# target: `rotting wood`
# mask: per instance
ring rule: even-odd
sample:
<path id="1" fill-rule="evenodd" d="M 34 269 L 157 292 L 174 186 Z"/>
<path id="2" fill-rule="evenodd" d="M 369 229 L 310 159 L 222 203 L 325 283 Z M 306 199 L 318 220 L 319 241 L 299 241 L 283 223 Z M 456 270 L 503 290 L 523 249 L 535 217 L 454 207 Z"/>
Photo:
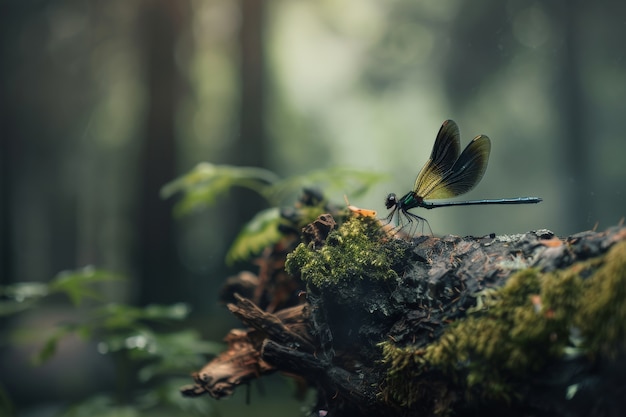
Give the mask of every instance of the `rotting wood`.
<path id="1" fill-rule="evenodd" d="M 300 377 L 319 394 L 314 413 L 338 416 L 359 415 L 385 416 L 404 415 L 473 415 L 480 406 L 482 415 L 492 415 L 581 416 L 593 411 L 608 413 L 624 405 L 625 378 L 611 373 L 610 383 L 590 383 L 607 375 L 594 369 L 606 360 L 591 362 L 585 357 L 553 362 L 535 373 L 527 386 L 516 385 L 516 398 L 495 401 L 470 397 L 457 381 L 449 381 L 441 370 L 429 370 L 422 373 L 424 383 L 419 386 L 421 403 L 403 404 L 389 397 L 385 368 L 381 363 L 380 342 L 391 342 L 396 346 L 412 346 L 418 352 L 440 339 L 450 324 L 467 317 L 469 311 L 480 309 L 483 295 L 488 298 L 489 292 L 503 287 L 511 276 L 521 269 L 532 268 L 542 273 L 563 270 L 575 264 L 604 255 L 613 245 L 626 239 L 626 228 L 619 226 L 600 232 L 588 231 L 560 239 L 547 229 L 511 236 L 445 237 L 419 236 L 403 243 L 409 246 L 406 264 L 395 283 L 359 280 L 332 288 L 307 287 L 296 276 L 302 294 L 298 305 L 284 307 L 272 313 L 261 309 L 250 300 L 237 295 L 228 308 L 250 328 L 246 330 L 233 330 L 227 338 L 229 348 L 194 375 L 195 384 L 181 389 L 184 395 L 195 396 L 207 393 L 216 398 L 230 395 L 236 386 L 267 373 L 278 371 Z M 313 226 L 308 228 L 310 246 L 314 251 L 323 246 L 329 231 L 329 217 L 323 217 L 324 233 L 318 237 Z M 594 397 L 609 386 L 616 390 L 594 404 Z M 577 386 L 576 402 L 566 399 L 563 391 Z M 540 307 L 542 300 L 535 297 L 531 301 Z M 590 384 L 585 388 L 575 384 Z"/>

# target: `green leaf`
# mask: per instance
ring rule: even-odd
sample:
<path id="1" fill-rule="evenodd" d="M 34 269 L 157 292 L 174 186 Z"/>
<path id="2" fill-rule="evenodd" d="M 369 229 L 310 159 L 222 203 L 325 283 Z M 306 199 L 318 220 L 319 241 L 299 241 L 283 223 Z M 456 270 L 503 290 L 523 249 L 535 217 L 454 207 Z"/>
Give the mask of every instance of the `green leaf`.
<path id="1" fill-rule="evenodd" d="M 28 309 L 34 306 L 36 302 L 48 295 L 51 292 L 48 284 L 37 282 L 23 282 L 5 286 L 0 286 L 0 297 L 7 298 L 4 300 L 0 300 L 0 317 L 12 315 Z"/>
<path id="2" fill-rule="evenodd" d="M 44 297 L 49 294 L 49 287 L 47 284 L 38 282 L 23 282 L 1 287 L 0 285 L 0 295 L 7 297 L 19 302 L 35 298 L 35 299 Z"/>
<path id="3" fill-rule="evenodd" d="M 193 170 L 163 186 L 160 193 L 162 198 L 168 198 L 178 193 L 183 193 L 183 198 L 175 207 L 174 212 L 176 216 L 181 216 L 213 204 L 217 198 L 223 195 L 233 187 L 237 186 L 251 189 L 262 195 L 267 194 L 263 191 L 271 184 L 279 180 L 276 174 L 268 170 L 254 167 L 240 167 L 228 165 L 217 165 L 205 162 L 197 165 Z"/>
<path id="4" fill-rule="evenodd" d="M 254 218 L 247 223 L 238 235 L 227 253 L 226 260 L 227 264 L 232 264 L 237 261 L 249 259 L 253 255 L 259 253 L 262 249 L 278 242 L 282 236 L 278 228 L 279 224 L 283 221 L 280 215 L 280 210 L 277 208 L 269 208 L 256 214 Z"/>
<path id="5" fill-rule="evenodd" d="M 66 335 L 70 332 L 70 328 L 65 326 L 57 328 L 55 332 L 45 341 L 43 346 L 41 350 L 35 354 L 32 360 L 33 364 L 37 366 L 41 365 L 49 360 L 56 352 L 57 346 L 59 341 Z"/>
<path id="6" fill-rule="evenodd" d="M 224 349 L 224 345 L 221 343 L 210 342 L 202 340 L 200 334 L 193 330 L 182 330 L 182 331 L 166 334 L 154 334 L 153 347 L 149 352 L 154 356 L 158 356 L 160 360 L 151 362 L 139 371 L 139 377 L 141 381 L 147 381 L 156 376 L 171 374 L 186 374 L 190 370 L 199 368 L 204 364 L 206 355 L 217 355 Z"/>
<path id="7" fill-rule="evenodd" d="M 79 325 L 75 326 L 74 332 L 80 339 L 84 341 L 88 341 L 91 339 L 95 329 L 94 329 L 92 324 L 82 324 L 84 325 Z"/>
<path id="8" fill-rule="evenodd" d="M 161 384 L 148 391 L 146 391 L 138 396 L 136 403 L 141 409 L 147 410 L 157 406 L 160 413 L 144 414 L 146 415 L 199 416 L 206 417 L 222 415 L 215 410 L 214 402 L 210 401 L 205 401 L 191 400 L 179 394 L 181 385 L 189 384 L 189 378 L 180 377 L 178 378 L 169 378 Z M 170 407 L 170 413 L 163 412 L 164 407 Z"/>
<path id="9" fill-rule="evenodd" d="M 73 271 L 64 271 L 60 273 L 54 278 L 50 284 L 50 290 L 56 292 L 61 292 L 66 294 L 71 300 L 74 305 L 78 307 L 84 298 L 100 299 L 100 292 L 90 287 L 95 283 L 120 280 L 121 277 L 110 272 L 96 269 L 90 265 L 81 269 Z"/>
<path id="10" fill-rule="evenodd" d="M 274 173 L 264 169 L 253 167 L 240 167 L 228 165 L 217 165 L 205 162 L 199 164 L 191 171 L 165 185 L 161 190 L 161 198 L 168 198 L 180 192 L 184 196 L 175 207 L 174 212 L 177 217 L 210 206 L 221 196 L 225 194 L 233 187 L 244 187 L 254 190 L 267 199 L 271 204 L 276 206 L 304 187 L 318 186 L 325 189 L 328 193 L 337 192 L 357 197 L 363 194 L 369 187 L 386 177 L 381 174 L 368 171 L 349 168 L 335 168 L 313 171 L 304 175 L 292 177 L 282 180 Z"/>
<path id="11" fill-rule="evenodd" d="M 175 206 L 174 212 L 177 217 L 208 206 L 234 186 L 250 188 L 266 198 L 270 203 L 277 205 L 304 187 L 319 186 L 329 192 L 336 191 L 358 197 L 374 184 L 383 179 L 383 175 L 369 171 L 346 168 L 336 168 L 313 171 L 304 175 L 281 180 L 272 172 L 259 168 L 201 163 L 188 173 L 165 185 L 161 190 L 161 196 L 166 199 L 177 193 L 183 193 L 183 199 Z M 231 264 L 237 261 L 247 259 L 279 241 L 281 237 L 278 227 L 282 221 L 278 208 L 274 207 L 260 212 L 245 226 L 233 243 L 226 257 L 226 263 Z"/>
<path id="12" fill-rule="evenodd" d="M 121 351 L 131 351 L 130 357 L 135 360 L 154 357 L 156 353 L 155 333 L 151 330 L 146 328 L 136 330 L 104 335 L 98 347 L 99 353 L 105 354 Z"/>
<path id="13" fill-rule="evenodd" d="M 62 417 L 80 417 L 84 416 L 99 417 L 141 417 L 140 409 L 132 405 L 117 405 L 117 401 L 107 394 L 99 394 L 91 397 L 79 404 L 70 407 L 65 413 L 61 414 Z"/>
<path id="14" fill-rule="evenodd" d="M 43 347 L 36 356 L 34 360 L 35 364 L 39 365 L 45 362 L 53 356 L 56 352 L 56 348 L 59 340 L 59 336 L 53 336 L 47 340 Z"/>
<path id="15" fill-rule="evenodd" d="M 187 317 L 190 312 L 190 309 L 188 305 L 184 303 L 178 303 L 166 306 L 162 305 L 149 305 L 142 309 L 140 317 L 145 319 L 158 320 L 166 319 L 171 320 L 181 320 Z"/>
<path id="16" fill-rule="evenodd" d="M 97 310 L 97 315 L 101 317 L 102 325 L 105 330 L 114 330 L 135 328 L 140 314 L 139 308 L 127 305 L 114 303 L 110 303 Z"/>
<path id="17" fill-rule="evenodd" d="M 334 168 L 313 171 L 304 175 L 287 178 L 277 183 L 268 190 L 270 194 L 266 197 L 281 200 L 284 196 L 298 191 L 305 187 L 317 186 L 324 189 L 326 194 L 330 194 L 337 192 L 344 194 L 348 194 L 352 197 L 358 197 L 365 193 L 369 188 L 386 177 L 384 174 L 377 173 L 370 171 L 338 167 Z"/>
<path id="18" fill-rule="evenodd" d="M 167 306 L 159 305 L 149 305 L 143 308 L 120 304 L 111 303 L 99 309 L 99 315 L 102 319 L 104 328 L 109 330 L 124 329 L 136 329 L 145 327 L 140 321 L 182 320 L 188 316 L 190 309 L 188 305 L 184 303 L 179 303 Z"/>

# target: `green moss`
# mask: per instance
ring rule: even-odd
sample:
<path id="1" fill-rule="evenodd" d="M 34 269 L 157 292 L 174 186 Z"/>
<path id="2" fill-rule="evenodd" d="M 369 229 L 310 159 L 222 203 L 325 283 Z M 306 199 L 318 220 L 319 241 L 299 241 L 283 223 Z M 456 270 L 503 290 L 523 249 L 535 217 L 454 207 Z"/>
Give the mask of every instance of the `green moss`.
<path id="1" fill-rule="evenodd" d="M 525 270 L 514 275 L 501 290 L 487 292 L 487 297 L 482 298 L 482 309 L 464 319 L 452 324 L 437 341 L 421 349 L 394 346 L 387 341 L 383 346 L 383 362 L 388 366 L 387 387 L 391 397 L 401 405 L 413 405 L 419 398 L 411 392 L 416 391 L 415 384 L 420 384 L 420 375 L 429 370 L 438 370 L 464 389 L 468 395 L 477 391 L 482 396 L 506 401 L 510 400 L 513 391 L 507 380 L 512 375 L 520 375 L 542 366 L 547 359 L 546 351 L 556 342 L 549 337 L 555 326 L 549 318 L 533 304 L 533 298 L 541 292 L 541 276 L 534 270 Z M 564 340 L 558 347 L 563 347 Z"/>
<path id="2" fill-rule="evenodd" d="M 623 351 L 626 345 L 626 242 L 620 242 L 613 247 L 603 260 L 596 273 L 585 282 L 584 296 L 580 300 L 578 312 L 575 318 L 575 323 L 581 330 L 585 347 L 593 354 L 604 354 L 612 357 Z"/>
<path id="3" fill-rule="evenodd" d="M 304 281 L 320 287 L 326 287 L 335 285 L 339 283 L 347 283 L 366 278 L 376 281 L 382 280 L 397 279 L 397 274 L 391 267 L 404 255 L 403 251 L 394 250 L 394 246 L 384 240 L 379 222 L 369 217 L 353 217 L 329 234 L 324 245 L 320 248 L 316 249 L 310 245 L 301 244 L 287 257 L 286 266 L 287 271 L 293 275 L 299 274 Z"/>
<path id="4" fill-rule="evenodd" d="M 420 392 L 416 385 L 421 382 L 421 376 L 427 366 L 427 362 L 423 357 L 425 350 L 410 346 L 404 347 L 398 347 L 393 342 L 387 341 L 379 344 L 382 350 L 382 362 L 389 368 L 385 382 L 385 388 L 381 394 L 387 402 L 396 404 L 403 407 L 409 407 L 422 399 Z"/>
<path id="5" fill-rule="evenodd" d="M 565 270 L 543 274 L 531 269 L 521 271 L 509 278 L 505 286 L 497 290 L 491 289 L 477 295 L 479 307 L 465 318 L 452 324 L 436 342 L 424 347 L 398 346 L 391 342 L 381 343 L 383 363 L 389 368 L 382 396 L 402 406 L 410 406 L 420 400 L 421 384 L 435 371 L 445 374 L 447 380 L 459 385 L 470 396 L 478 393 L 482 397 L 507 401 L 514 397 L 516 385 L 554 360 L 565 357 L 566 348 L 572 344 L 571 336 L 574 329 L 581 329 L 584 350 L 592 356 L 601 354 L 612 355 L 622 352 L 626 344 L 626 242 L 617 244 L 603 257 L 579 263 Z"/>

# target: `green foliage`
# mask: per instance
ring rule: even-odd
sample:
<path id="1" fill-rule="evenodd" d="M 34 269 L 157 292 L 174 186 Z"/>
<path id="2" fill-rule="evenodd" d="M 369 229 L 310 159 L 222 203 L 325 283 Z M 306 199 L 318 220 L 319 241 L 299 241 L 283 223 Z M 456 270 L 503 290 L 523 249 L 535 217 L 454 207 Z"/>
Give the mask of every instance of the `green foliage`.
<path id="1" fill-rule="evenodd" d="M 228 264 L 232 264 L 237 261 L 249 259 L 252 256 L 259 253 L 263 248 L 270 247 L 278 242 L 283 236 L 279 228 L 280 224 L 296 230 L 301 229 L 327 210 L 322 201 L 319 205 L 298 208 L 298 219 L 292 219 L 289 221 L 282 217 L 278 208 L 274 207 L 259 212 L 251 221 L 246 224 L 233 243 L 227 254 L 226 260 Z"/>
<path id="2" fill-rule="evenodd" d="M 284 220 L 280 215 L 280 211 L 277 207 L 272 207 L 257 213 L 253 219 L 245 225 L 241 232 L 239 233 L 228 252 L 226 258 L 227 264 L 232 264 L 237 261 L 247 259 L 253 255 L 260 252 L 263 248 L 268 247 L 274 244 L 282 237 L 278 227 Z"/>
<path id="3" fill-rule="evenodd" d="M 268 170 L 252 167 L 239 167 L 228 165 L 216 165 L 204 162 L 197 165 L 194 169 L 164 186 L 161 191 L 161 197 L 168 198 L 179 193 L 183 196 L 174 209 L 174 215 L 181 216 L 205 208 L 214 204 L 233 187 L 243 187 L 254 191 L 266 199 L 272 207 L 257 214 L 242 230 L 235 240 L 227 255 L 227 263 L 246 259 L 259 252 L 262 248 L 275 244 L 281 236 L 277 228 L 282 220 L 277 207 L 305 187 L 318 186 L 330 194 L 334 192 L 348 193 L 352 196 L 358 197 L 374 184 L 382 179 L 383 175 L 367 171 L 345 168 L 336 168 L 313 171 L 304 175 L 281 179 L 275 174 Z"/>
<path id="4" fill-rule="evenodd" d="M 49 295 L 49 286 L 46 284 L 34 282 L 23 282 L 5 286 L 0 286 L 0 317 L 12 315 L 30 308 L 40 299 L 48 295 Z"/>
<path id="5" fill-rule="evenodd" d="M 58 274 L 52 281 L 49 286 L 51 292 L 58 292 L 65 293 L 71 300 L 75 306 L 79 306 L 83 300 L 89 298 L 99 300 L 100 298 L 99 292 L 93 288 L 94 283 L 114 281 L 122 278 L 107 271 L 98 270 L 91 266 L 86 267 L 75 271 L 64 271 Z"/>
<path id="6" fill-rule="evenodd" d="M 282 180 L 274 173 L 264 169 L 253 167 L 240 167 L 228 165 L 218 165 L 205 162 L 199 164 L 189 172 L 165 185 L 161 190 L 161 198 L 169 198 L 181 192 L 182 198 L 175 207 L 175 215 L 183 215 L 213 205 L 219 197 L 224 196 L 232 187 L 241 187 L 250 189 L 267 199 L 270 204 L 276 206 L 280 204 L 287 198 L 298 192 L 303 188 L 314 186 L 322 188 L 329 194 L 337 191 L 355 196 L 361 195 L 370 187 L 384 177 L 380 174 L 362 170 L 343 168 L 334 168 L 323 170 L 318 170 L 299 176 L 295 176 Z"/>
<path id="7" fill-rule="evenodd" d="M 189 309 L 186 304 L 180 303 L 169 306 L 151 305 L 142 308 L 121 304 L 109 303 L 94 311 L 98 325 L 108 330 L 139 329 L 143 329 L 143 321 L 153 321 L 182 320 L 188 315 Z"/>
<path id="8" fill-rule="evenodd" d="M 286 197 L 295 193 L 306 187 L 310 187 L 314 186 L 324 190 L 327 195 L 332 195 L 337 193 L 341 195 L 348 194 L 353 197 L 358 197 L 362 195 L 372 186 L 376 183 L 384 179 L 385 175 L 380 173 L 355 169 L 337 167 L 321 170 L 316 170 L 300 176 L 294 176 L 280 181 L 276 183 L 268 190 L 271 201 L 281 201 Z"/>
<path id="9" fill-rule="evenodd" d="M 180 395 L 179 388 L 183 384 L 188 383 L 188 379 L 173 379 L 148 391 L 138 394 L 136 401 L 133 405 L 120 404 L 112 395 L 104 394 L 96 395 L 70 407 L 60 417 L 79 417 L 86 416 L 109 417 L 135 417 L 150 416 L 191 415 L 206 416 L 211 414 L 212 407 L 210 402 L 202 401 L 192 401 Z M 158 407 L 158 411 L 154 411 Z"/>
<path id="10" fill-rule="evenodd" d="M 120 277 L 109 272 L 96 269 L 90 265 L 81 269 L 72 271 L 64 271 L 58 274 L 50 283 L 30 282 L 24 282 L 0 287 L 0 317 L 14 314 L 33 307 L 33 305 L 43 298 L 60 293 L 67 295 L 76 307 L 86 298 L 99 299 L 99 292 L 91 287 L 96 283 L 120 280 Z"/>
<path id="11" fill-rule="evenodd" d="M 111 395 L 101 394 L 92 397 L 80 403 L 70 407 L 67 411 L 60 415 L 64 417 L 96 416 L 101 417 L 139 417 L 141 414 L 139 410 L 135 407 L 127 405 L 120 405 Z"/>
<path id="12" fill-rule="evenodd" d="M 189 312 L 188 305 L 180 303 L 169 306 L 150 305 L 143 308 L 113 303 L 108 303 L 102 306 L 90 309 L 80 322 L 60 324 L 55 331 L 45 342 L 43 348 L 34 359 L 35 364 L 42 364 L 54 355 L 58 343 L 62 338 L 71 333 L 87 340 L 93 338 L 99 340 L 98 349 L 100 353 L 105 354 L 127 351 L 131 359 L 158 359 L 139 371 L 140 379 L 146 381 L 157 374 L 158 370 L 174 370 L 173 364 L 185 365 L 177 369 L 189 370 L 202 364 L 201 354 L 218 353 L 222 348 L 221 344 L 202 341 L 198 333 L 187 330 L 165 333 L 156 332 L 153 328 L 156 324 L 165 325 L 185 319 Z M 176 353 L 176 358 L 169 356 Z"/>
<path id="13" fill-rule="evenodd" d="M 41 349 L 32 359 L 32 363 L 35 365 L 41 365 L 50 359 L 54 356 L 57 350 L 57 346 L 60 340 L 72 331 L 69 328 L 64 326 L 65 327 L 60 327 L 54 331 L 53 335 L 49 336 L 45 341 Z"/>
<path id="14" fill-rule="evenodd" d="M 84 340 L 96 341 L 99 354 L 112 356 L 118 373 L 125 374 L 123 391 L 135 381 L 143 386 L 141 391 L 117 393 L 120 397 L 131 398 L 131 403 L 120 404 L 116 396 L 98 395 L 68 409 L 64 416 L 90 415 L 95 416 L 123 415 L 132 416 L 153 415 L 154 407 L 170 409 L 166 414 L 195 413 L 205 416 L 208 411 L 206 402 L 185 400 L 180 395 L 178 388 L 180 380 L 174 382 L 171 377 L 175 375 L 186 376 L 192 370 L 204 365 L 206 355 L 219 353 L 224 347 L 220 344 L 203 341 L 197 331 L 180 328 L 180 323 L 187 318 L 190 310 L 186 304 L 160 305 L 150 305 L 143 308 L 107 301 L 98 286 L 105 282 L 122 281 L 118 275 L 88 267 L 80 270 L 62 272 L 49 283 L 23 283 L 0 288 L 0 310 L 6 315 L 37 308 L 53 294 L 66 294 L 73 306 L 77 307 L 89 299 L 89 306 L 82 306 L 72 321 L 63 322 L 47 333 L 41 348 L 33 358 L 34 365 L 41 365 L 53 357 L 61 340 L 70 335 L 74 335 Z M 32 333 L 32 329 L 19 329 L 10 338 L 19 343 L 26 332 Z M 0 404 L 1 409 L 10 409 L 10 400 L 5 404 Z M 134 374 L 127 376 L 128 369 L 136 370 Z"/>
<path id="15" fill-rule="evenodd" d="M 270 171 L 264 169 L 252 167 L 239 167 L 228 165 L 216 165 L 204 162 L 199 164 L 188 173 L 166 184 L 161 190 L 161 198 L 168 198 L 178 193 L 182 193 L 183 197 L 175 207 L 175 215 L 180 216 L 214 204 L 217 198 L 225 194 L 233 187 L 239 187 L 248 188 L 262 195 L 270 194 L 268 188 L 280 179 Z"/>

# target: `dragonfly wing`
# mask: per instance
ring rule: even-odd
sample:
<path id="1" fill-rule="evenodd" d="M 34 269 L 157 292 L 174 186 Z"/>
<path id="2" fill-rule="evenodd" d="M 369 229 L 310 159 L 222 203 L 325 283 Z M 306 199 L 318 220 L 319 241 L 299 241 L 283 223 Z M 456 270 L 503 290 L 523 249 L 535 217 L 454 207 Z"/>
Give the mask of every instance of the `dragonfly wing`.
<path id="1" fill-rule="evenodd" d="M 451 120 L 446 120 L 443 123 L 437 135 L 430 158 L 436 166 L 440 167 L 445 172 L 451 168 L 459 157 L 460 151 L 460 133 L 457 124 Z"/>
<path id="2" fill-rule="evenodd" d="M 430 193 L 421 195 L 425 199 L 438 199 L 454 197 L 465 193 L 474 188 L 481 180 L 486 170 L 490 153 L 491 146 L 490 139 L 484 135 L 480 135 L 473 139 L 463 151 L 450 170 L 443 175 L 441 180 L 431 188 Z"/>
<path id="3" fill-rule="evenodd" d="M 451 120 L 446 120 L 443 123 L 437 135 L 430 157 L 418 175 L 415 182 L 413 191 L 418 195 L 422 196 L 429 193 L 440 184 L 445 173 L 451 170 L 459 157 L 460 149 L 460 133 L 457 124 Z"/>

